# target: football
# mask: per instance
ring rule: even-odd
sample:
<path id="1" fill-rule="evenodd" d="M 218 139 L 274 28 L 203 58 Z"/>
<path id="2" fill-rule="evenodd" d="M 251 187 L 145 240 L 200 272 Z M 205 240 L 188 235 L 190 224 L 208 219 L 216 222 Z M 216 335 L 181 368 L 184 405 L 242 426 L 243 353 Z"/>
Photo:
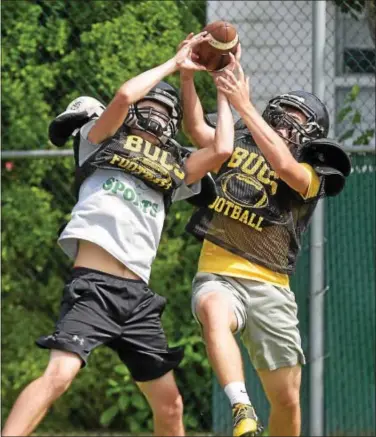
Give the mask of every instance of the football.
<path id="1" fill-rule="evenodd" d="M 201 31 L 206 31 L 211 35 L 211 39 L 200 44 L 192 50 L 197 56 L 196 62 L 206 67 L 210 71 L 220 71 L 230 63 L 230 58 L 229 53 L 236 53 L 239 42 L 238 34 L 236 28 L 231 23 L 224 21 L 215 21 L 209 24 Z"/>

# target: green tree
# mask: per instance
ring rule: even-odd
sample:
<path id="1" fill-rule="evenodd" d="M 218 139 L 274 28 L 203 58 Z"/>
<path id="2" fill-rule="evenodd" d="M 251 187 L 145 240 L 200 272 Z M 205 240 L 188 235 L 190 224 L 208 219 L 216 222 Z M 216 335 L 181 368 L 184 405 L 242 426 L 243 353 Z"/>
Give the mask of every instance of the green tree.
<path id="1" fill-rule="evenodd" d="M 353 140 L 353 144 L 357 146 L 364 145 L 369 145 L 375 133 L 375 129 L 371 128 L 364 130 L 361 128 L 362 112 L 357 99 L 360 91 L 359 85 L 354 85 L 351 90 L 347 95 L 345 99 L 344 105 L 338 114 L 337 118 L 340 123 L 345 123 L 346 128 L 345 128 L 343 133 L 340 135 L 339 140 L 342 141 L 352 138 Z"/>
<path id="2" fill-rule="evenodd" d="M 205 2 L 99 0 L 88 2 L 57 0 L 7 0 L 1 6 L 3 22 L 2 31 L 3 62 L 2 67 L 2 139 L 3 149 L 12 150 L 51 148 L 47 135 L 49 122 L 76 96 L 89 95 L 108 103 L 120 84 L 129 78 L 166 60 L 174 54 L 177 45 L 189 31 L 197 32 L 204 26 Z M 33 346 L 35 338 L 52 331 L 64 282 L 71 265 L 56 243 L 58 229 L 68 218 L 75 199 L 70 189 L 74 170 L 72 158 L 20 160 L 3 164 L 2 227 L 2 293 L 3 297 L 2 326 L 2 415 L 3 421 L 21 388 L 42 372 L 48 360 L 48 353 Z M 152 277 L 152 286 L 167 298 L 169 303 L 163 319 L 172 343 L 186 346 L 186 358 L 177 374 L 180 387 L 186 402 L 186 421 L 188 429 L 200 431 L 210 428 L 210 407 L 211 385 L 210 374 L 198 328 L 192 320 L 189 301 L 190 286 L 199 249 L 197 242 L 183 234 L 184 225 L 192 211 L 190 205 L 181 203 L 171 209 Z M 102 426 L 134 432 L 151 430 L 151 415 L 144 399 L 129 380 L 129 376 L 114 354 L 104 347 L 92 353 L 88 369 L 81 372 L 69 391 L 55 405 L 39 429 L 46 432 L 95 429 Z M 215 95 L 211 77 L 201 74 L 197 78 L 197 86 L 207 108 L 213 107 Z M 178 85 L 178 74 L 167 79 L 173 84 Z"/>

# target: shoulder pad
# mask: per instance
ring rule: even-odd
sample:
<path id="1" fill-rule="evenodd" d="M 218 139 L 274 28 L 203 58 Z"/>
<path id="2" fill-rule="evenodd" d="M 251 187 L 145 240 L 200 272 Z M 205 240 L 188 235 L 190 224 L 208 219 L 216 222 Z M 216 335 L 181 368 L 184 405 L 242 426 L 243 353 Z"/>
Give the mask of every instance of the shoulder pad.
<path id="1" fill-rule="evenodd" d="M 72 135 L 91 119 L 98 118 L 106 108 L 99 100 L 86 96 L 81 96 L 71 102 L 63 113 L 60 114 L 50 123 L 48 135 L 50 140 L 55 146 L 60 147 L 66 143 L 71 135 Z"/>
<path id="2" fill-rule="evenodd" d="M 351 163 L 350 159 L 346 153 L 336 141 L 331 139 L 316 139 L 304 146 L 302 150 L 302 160 L 315 167 L 330 167 L 342 173 L 344 177 L 350 176 L 351 168 Z"/>
<path id="3" fill-rule="evenodd" d="M 80 113 L 72 113 L 62 114 L 57 117 L 50 123 L 48 133 L 50 141 L 56 146 L 59 147 L 63 146 L 76 129 L 79 129 L 90 120 L 90 118 L 85 111 Z"/>
<path id="4" fill-rule="evenodd" d="M 342 172 L 331 167 L 323 166 L 313 166 L 316 173 L 324 178 L 324 183 L 323 188 L 326 196 L 335 196 L 339 194 L 343 189 L 345 185 L 346 178 Z"/>

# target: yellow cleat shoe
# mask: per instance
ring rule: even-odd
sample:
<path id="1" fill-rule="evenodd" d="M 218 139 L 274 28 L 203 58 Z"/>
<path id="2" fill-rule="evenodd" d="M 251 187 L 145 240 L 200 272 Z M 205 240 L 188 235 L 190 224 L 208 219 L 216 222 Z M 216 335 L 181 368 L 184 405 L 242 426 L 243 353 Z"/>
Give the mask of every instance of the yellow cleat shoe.
<path id="1" fill-rule="evenodd" d="M 253 437 L 261 435 L 263 429 L 258 419 L 252 406 L 247 404 L 241 404 L 239 403 L 234 405 L 232 410 L 233 418 L 233 437 Z"/>

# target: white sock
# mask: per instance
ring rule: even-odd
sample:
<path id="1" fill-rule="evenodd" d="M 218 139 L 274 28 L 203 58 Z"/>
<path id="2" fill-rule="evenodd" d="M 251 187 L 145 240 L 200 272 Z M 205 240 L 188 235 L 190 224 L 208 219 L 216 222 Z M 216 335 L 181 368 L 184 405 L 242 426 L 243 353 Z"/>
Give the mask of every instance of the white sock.
<path id="1" fill-rule="evenodd" d="M 248 396 L 246 388 L 244 382 L 232 382 L 225 386 L 224 389 L 225 393 L 229 399 L 232 406 L 237 403 L 247 404 L 251 405 L 251 402 Z"/>

